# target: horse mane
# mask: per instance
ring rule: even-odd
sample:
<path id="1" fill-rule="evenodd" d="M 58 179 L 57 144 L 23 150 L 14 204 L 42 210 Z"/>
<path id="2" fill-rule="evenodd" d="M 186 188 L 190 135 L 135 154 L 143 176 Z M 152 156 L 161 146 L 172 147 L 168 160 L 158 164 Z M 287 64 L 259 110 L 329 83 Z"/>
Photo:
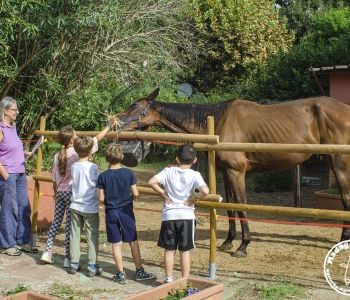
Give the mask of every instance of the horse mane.
<path id="1" fill-rule="evenodd" d="M 162 116 L 169 121 L 175 124 L 179 124 L 185 120 L 192 120 L 197 128 L 201 126 L 206 127 L 207 117 L 213 115 L 215 124 L 219 121 L 223 113 L 226 108 L 233 100 L 229 100 L 227 101 L 211 104 L 206 104 L 184 103 L 169 103 L 163 102 L 153 101 L 150 107 L 153 109 L 157 110 L 160 114 Z"/>

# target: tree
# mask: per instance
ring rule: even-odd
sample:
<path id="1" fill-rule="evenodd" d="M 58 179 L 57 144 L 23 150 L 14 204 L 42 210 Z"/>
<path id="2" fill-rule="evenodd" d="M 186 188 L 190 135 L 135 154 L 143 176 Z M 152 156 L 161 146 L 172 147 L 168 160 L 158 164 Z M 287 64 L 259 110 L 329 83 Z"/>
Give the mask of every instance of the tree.
<path id="1" fill-rule="evenodd" d="M 250 63 L 260 61 L 265 61 L 269 56 L 278 52 L 281 48 L 285 50 L 289 49 L 293 41 L 293 35 L 287 32 L 285 19 L 279 17 L 278 12 L 274 6 L 274 1 L 258 0 L 226 0 L 220 1 L 204 0 L 189 0 L 192 6 L 192 11 L 198 30 L 201 35 L 200 41 L 207 51 L 197 75 L 201 76 L 207 87 L 217 83 L 222 83 L 233 82 L 233 77 L 237 78 L 246 72 Z"/>
<path id="2" fill-rule="evenodd" d="M 83 89 L 92 78 L 104 83 L 106 90 L 110 84 L 126 87 L 137 81 L 146 79 L 153 81 L 179 74 L 185 70 L 191 59 L 197 55 L 196 46 L 193 42 L 191 24 L 187 23 L 187 11 L 183 1 L 179 0 L 149 1 L 127 0 L 96 0 L 92 1 L 82 0 L 29 0 L 25 1 L 3 0 L 0 9 L 0 88 L 1 96 L 12 95 L 20 101 L 21 117 L 18 122 L 20 134 L 29 138 L 37 129 L 39 118 L 44 115 L 49 117 L 77 92 Z"/>
<path id="3" fill-rule="evenodd" d="M 339 9 L 321 10 L 313 15 L 308 31 L 300 41 L 300 43 L 287 52 L 282 51 L 276 55 L 270 57 L 266 64 L 256 69 L 254 76 L 245 89 L 245 94 L 248 98 L 256 100 L 260 99 L 277 100 L 282 101 L 308 97 L 320 94 L 320 90 L 309 69 L 310 66 L 315 67 L 330 66 L 348 64 L 350 60 L 350 34 L 348 31 L 350 24 L 350 8 Z"/>
<path id="4" fill-rule="evenodd" d="M 295 33 L 295 43 L 298 44 L 301 38 L 307 34 L 310 30 L 313 22 L 313 16 L 319 12 L 331 10 L 337 8 L 343 8 L 349 5 L 350 1 L 334 0 L 331 1 L 327 0 L 296 0 L 292 1 L 282 0 L 277 0 L 276 4 L 279 8 L 280 15 L 287 18 L 287 29 L 290 31 Z"/>

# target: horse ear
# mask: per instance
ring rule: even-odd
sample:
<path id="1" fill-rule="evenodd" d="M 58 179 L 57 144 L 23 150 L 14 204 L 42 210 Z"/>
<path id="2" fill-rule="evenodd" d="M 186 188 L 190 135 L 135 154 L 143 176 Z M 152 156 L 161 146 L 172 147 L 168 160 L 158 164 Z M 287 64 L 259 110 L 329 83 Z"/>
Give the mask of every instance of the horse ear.
<path id="1" fill-rule="evenodd" d="M 149 100 L 154 100 L 158 95 L 160 90 L 159 87 L 151 93 L 147 98 Z"/>

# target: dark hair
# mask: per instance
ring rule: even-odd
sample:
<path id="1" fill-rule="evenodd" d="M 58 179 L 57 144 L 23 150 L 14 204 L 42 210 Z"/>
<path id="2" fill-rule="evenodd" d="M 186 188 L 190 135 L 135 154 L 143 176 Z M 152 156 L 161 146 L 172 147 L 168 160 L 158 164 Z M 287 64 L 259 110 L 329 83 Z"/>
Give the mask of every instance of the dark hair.
<path id="1" fill-rule="evenodd" d="M 115 165 L 121 162 L 123 154 L 123 152 L 122 148 L 120 144 L 111 144 L 107 145 L 104 151 L 106 161 L 110 164 L 113 165 Z"/>
<path id="2" fill-rule="evenodd" d="M 93 149 L 94 143 L 93 138 L 84 135 L 82 136 L 78 136 L 74 141 L 74 149 L 80 158 L 88 157 L 91 153 L 92 147 Z"/>
<path id="3" fill-rule="evenodd" d="M 185 144 L 180 147 L 179 148 L 177 152 L 177 156 L 181 164 L 189 165 L 193 163 L 193 162 L 196 157 L 196 151 L 193 146 L 189 144 Z"/>

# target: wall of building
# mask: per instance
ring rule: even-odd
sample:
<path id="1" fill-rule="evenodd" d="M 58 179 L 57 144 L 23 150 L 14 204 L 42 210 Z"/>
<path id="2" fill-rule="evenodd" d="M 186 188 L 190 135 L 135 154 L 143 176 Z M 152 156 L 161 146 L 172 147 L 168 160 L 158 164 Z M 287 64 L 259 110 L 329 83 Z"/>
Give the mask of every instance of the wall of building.
<path id="1" fill-rule="evenodd" d="M 330 73 L 330 97 L 338 100 L 342 102 L 350 105 L 350 72 L 332 72 L 334 73 Z"/>

